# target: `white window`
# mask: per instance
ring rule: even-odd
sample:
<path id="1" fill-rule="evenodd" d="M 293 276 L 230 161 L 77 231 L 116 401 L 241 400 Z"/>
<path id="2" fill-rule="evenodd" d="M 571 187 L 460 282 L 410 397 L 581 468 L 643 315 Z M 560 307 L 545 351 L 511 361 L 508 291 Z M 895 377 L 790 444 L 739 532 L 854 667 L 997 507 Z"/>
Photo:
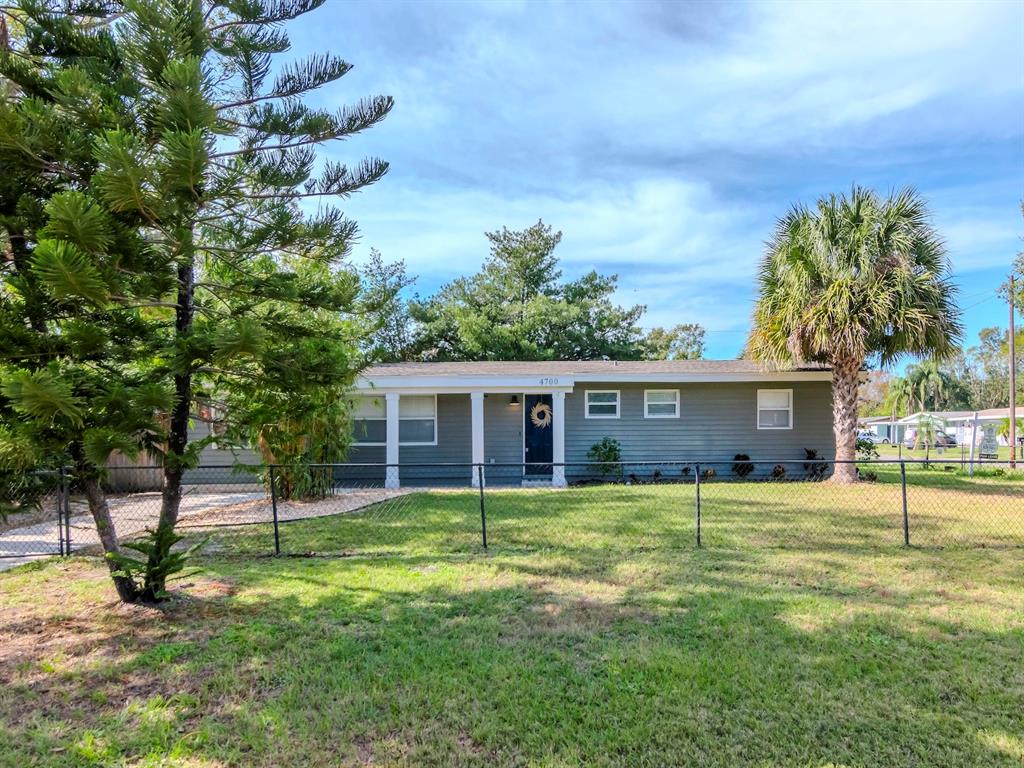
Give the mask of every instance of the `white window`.
<path id="1" fill-rule="evenodd" d="M 645 418 L 677 418 L 679 414 L 679 389 L 669 390 L 645 390 L 644 400 L 645 408 Z"/>
<path id="2" fill-rule="evenodd" d="M 354 441 L 356 445 L 386 445 L 386 405 L 384 396 L 364 396 L 354 398 L 352 414 Z"/>
<path id="3" fill-rule="evenodd" d="M 758 430 L 781 429 L 792 429 L 793 421 L 793 402 L 791 389 L 758 389 L 757 394 L 757 426 Z"/>
<path id="4" fill-rule="evenodd" d="M 399 445 L 436 445 L 436 395 L 415 396 L 402 396 L 399 401 Z M 353 401 L 354 406 L 352 416 L 355 445 L 386 445 L 387 422 L 386 417 L 386 400 L 384 395 L 356 397 Z"/>
<path id="5" fill-rule="evenodd" d="M 415 396 L 402 396 L 399 401 L 399 445 L 436 445 L 436 395 Z"/>
<path id="6" fill-rule="evenodd" d="M 585 417 L 589 419 L 596 419 L 600 418 L 615 419 L 619 418 L 619 390 L 588 390 L 585 394 Z"/>

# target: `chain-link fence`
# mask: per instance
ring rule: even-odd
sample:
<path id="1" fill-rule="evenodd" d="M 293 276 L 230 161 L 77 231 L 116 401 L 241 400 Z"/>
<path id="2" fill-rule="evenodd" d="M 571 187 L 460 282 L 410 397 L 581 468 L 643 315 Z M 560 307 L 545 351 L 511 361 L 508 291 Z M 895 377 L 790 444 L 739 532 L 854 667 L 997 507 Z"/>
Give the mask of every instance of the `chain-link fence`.
<path id="1" fill-rule="evenodd" d="M 190 540 L 205 539 L 204 552 L 245 556 L 264 554 L 373 554 L 555 548 L 807 547 L 969 547 L 1024 546 L 1024 471 L 993 462 L 975 462 L 973 469 L 934 461 L 857 461 L 858 483 L 834 483 L 835 463 L 816 459 L 772 461 L 742 460 L 545 465 L 457 464 L 357 464 L 290 467 L 202 467 L 188 471 L 177 529 Z M 98 548 L 96 528 L 87 505 L 70 473 L 42 473 L 45 486 L 35 513 L 10 513 L 0 535 L 0 566 L 35 557 Z M 159 468 L 111 468 L 105 480 L 110 512 L 119 537 L 127 541 L 156 526 L 161 504 Z"/>

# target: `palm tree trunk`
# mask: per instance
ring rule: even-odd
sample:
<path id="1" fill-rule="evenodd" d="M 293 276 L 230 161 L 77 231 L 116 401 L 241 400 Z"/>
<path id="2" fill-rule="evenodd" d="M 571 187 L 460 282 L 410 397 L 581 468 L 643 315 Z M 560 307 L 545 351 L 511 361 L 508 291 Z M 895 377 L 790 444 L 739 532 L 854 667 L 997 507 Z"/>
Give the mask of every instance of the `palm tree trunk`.
<path id="1" fill-rule="evenodd" d="M 857 404 L 861 362 L 854 360 L 844 360 L 833 363 L 833 426 L 835 438 L 835 465 L 833 479 L 836 483 L 846 484 L 855 482 L 857 478 L 856 466 L 852 463 L 856 457 Z"/>

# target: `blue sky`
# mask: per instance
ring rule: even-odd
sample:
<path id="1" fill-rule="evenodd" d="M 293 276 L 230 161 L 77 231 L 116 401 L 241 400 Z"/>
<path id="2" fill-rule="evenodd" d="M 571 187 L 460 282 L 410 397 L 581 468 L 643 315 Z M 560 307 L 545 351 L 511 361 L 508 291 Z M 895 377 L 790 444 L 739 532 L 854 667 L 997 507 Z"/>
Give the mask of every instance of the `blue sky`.
<path id="1" fill-rule="evenodd" d="M 388 260 L 405 260 L 421 294 L 478 267 L 488 251 L 484 231 L 527 226 L 540 218 L 565 233 L 559 253 L 567 277 L 593 268 L 620 275 L 620 302 L 647 304 L 646 326 L 698 321 L 708 329 L 708 357 L 735 357 L 749 327 L 756 264 L 774 220 L 795 202 L 846 189 L 854 182 L 883 190 L 913 184 L 930 199 L 937 226 L 948 243 L 971 343 L 983 326 L 1006 323 L 1006 307 L 993 295 L 1024 235 L 1019 203 L 1024 195 L 1024 2 L 864 3 L 351 2 L 331 2 L 289 27 L 295 54 L 332 50 L 356 66 L 350 74 L 318 95 L 322 105 L 339 105 L 380 92 L 396 97 L 395 111 L 383 124 L 358 138 L 327 148 L 330 158 L 351 162 L 368 153 L 389 160 L 393 169 L 381 183 L 344 203 L 363 233 L 354 258 L 376 246 Z"/>

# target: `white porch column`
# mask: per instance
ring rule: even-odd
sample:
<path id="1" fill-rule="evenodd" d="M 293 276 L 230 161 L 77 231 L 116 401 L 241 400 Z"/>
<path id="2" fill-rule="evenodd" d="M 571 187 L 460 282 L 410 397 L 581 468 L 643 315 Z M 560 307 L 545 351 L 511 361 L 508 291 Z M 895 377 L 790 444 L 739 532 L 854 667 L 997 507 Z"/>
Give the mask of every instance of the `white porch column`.
<path id="1" fill-rule="evenodd" d="M 563 487 L 567 485 L 564 466 L 565 458 L 565 435 L 564 431 L 565 419 L 565 391 L 554 391 L 552 395 L 552 445 L 553 451 L 552 486 L 557 487 Z"/>
<path id="2" fill-rule="evenodd" d="M 388 465 L 385 472 L 385 488 L 400 488 L 399 467 L 399 422 L 400 394 L 388 391 L 385 396 L 386 402 L 386 449 L 385 460 Z"/>
<path id="3" fill-rule="evenodd" d="M 485 456 L 484 445 L 484 392 L 475 391 L 470 393 L 471 405 L 471 461 L 475 465 L 483 465 Z M 482 472 L 475 466 L 472 469 L 471 482 L 473 487 L 479 487 Z"/>

